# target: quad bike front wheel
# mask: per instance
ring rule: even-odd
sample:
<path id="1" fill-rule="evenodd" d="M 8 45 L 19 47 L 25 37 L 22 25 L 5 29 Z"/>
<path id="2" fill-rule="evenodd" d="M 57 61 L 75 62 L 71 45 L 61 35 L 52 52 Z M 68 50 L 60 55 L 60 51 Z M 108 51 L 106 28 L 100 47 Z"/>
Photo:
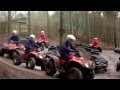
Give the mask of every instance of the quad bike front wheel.
<path id="1" fill-rule="evenodd" d="M 95 75 L 95 73 L 94 69 L 91 71 L 90 72 L 86 79 L 94 79 Z"/>
<path id="2" fill-rule="evenodd" d="M 117 64 L 116 71 L 119 71 L 120 69 L 120 60 Z"/>
<path id="3" fill-rule="evenodd" d="M 4 53 L 4 49 L 0 49 L 0 56 L 3 56 L 5 52 Z"/>
<path id="4" fill-rule="evenodd" d="M 96 49 L 100 51 L 98 52 L 102 52 L 102 49 L 99 47 Z"/>
<path id="5" fill-rule="evenodd" d="M 13 61 L 14 65 L 20 65 L 21 64 L 20 57 L 19 53 L 15 52 L 13 52 Z"/>
<path id="6" fill-rule="evenodd" d="M 29 69 L 33 69 L 35 67 L 36 63 L 36 62 L 35 58 L 31 57 L 31 59 L 30 57 L 26 63 L 27 68 Z"/>
<path id="7" fill-rule="evenodd" d="M 50 60 L 48 61 L 46 61 L 44 65 L 44 68 L 47 75 L 52 76 L 56 73 L 55 67 L 53 62 Z"/>
<path id="8" fill-rule="evenodd" d="M 71 68 L 70 68 L 67 73 L 67 78 L 70 79 L 83 79 L 83 74 L 81 70 L 75 67 Z"/>

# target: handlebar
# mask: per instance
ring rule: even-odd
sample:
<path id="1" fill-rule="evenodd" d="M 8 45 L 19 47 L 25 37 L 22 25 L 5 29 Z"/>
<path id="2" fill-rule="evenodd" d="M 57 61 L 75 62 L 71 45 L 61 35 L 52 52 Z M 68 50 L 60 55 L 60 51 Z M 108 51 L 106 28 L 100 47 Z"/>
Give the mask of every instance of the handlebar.
<path id="1" fill-rule="evenodd" d="M 75 53 L 75 50 L 70 50 L 70 54 L 71 54 L 75 56 L 80 57 L 83 55 L 82 53 L 78 51 L 79 52 Z"/>

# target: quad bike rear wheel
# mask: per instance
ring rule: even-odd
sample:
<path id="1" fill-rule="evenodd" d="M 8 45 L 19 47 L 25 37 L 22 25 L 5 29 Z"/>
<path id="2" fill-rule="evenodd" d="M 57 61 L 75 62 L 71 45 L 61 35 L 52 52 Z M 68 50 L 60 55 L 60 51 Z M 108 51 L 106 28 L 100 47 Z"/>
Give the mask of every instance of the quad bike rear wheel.
<path id="1" fill-rule="evenodd" d="M 26 63 L 27 68 L 29 69 L 33 69 L 35 67 L 36 63 L 36 62 L 35 58 L 31 57 L 30 57 Z"/>
<path id="2" fill-rule="evenodd" d="M 42 63 L 41 68 L 42 72 L 44 69 L 44 64 Z"/>
<path id="3" fill-rule="evenodd" d="M 4 53 L 4 49 L 0 49 L 0 56 L 3 56 L 5 52 Z"/>
<path id="4" fill-rule="evenodd" d="M 70 79 L 83 79 L 83 74 L 81 70 L 75 67 L 73 67 L 69 69 L 67 73 L 67 78 Z"/>
<path id="5" fill-rule="evenodd" d="M 20 54 L 16 52 L 13 52 L 13 61 L 14 65 L 20 65 L 21 63 L 20 58 Z"/>
<path id="6" fill-rule="evenodd" d="M 48 61 L 46 61 L 44 65 L 44 68 L 47 75 L 52 76 L 56 73 L 55 67 L 53 62 L 50 60 Z"/>
<path id="7" fill-rule="evenodd" d="M 99 47 L 96 49 L 100 51 L 98 52 L 102 52 L 102 49 Z"/>
<path id="8" fill-rule="evenodd" d="M 120 60 L 117 64 L 116 71 L 119 71 L 120 69 Z"/>

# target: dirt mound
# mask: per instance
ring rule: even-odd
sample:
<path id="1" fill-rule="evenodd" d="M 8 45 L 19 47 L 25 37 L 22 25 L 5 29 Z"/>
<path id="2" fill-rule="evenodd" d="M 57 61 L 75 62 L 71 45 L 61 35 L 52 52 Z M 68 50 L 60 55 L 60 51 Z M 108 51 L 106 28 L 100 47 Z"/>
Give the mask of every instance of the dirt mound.
<path id="1" fill-rule="evenodd" d="M 2 62 L 0 62 L 0 79 L 41 79 L 41 77 L 30 73 L 29 72 L 21 71 L 23 70 L 18 70 L 8 65 L 7 65 Z"/>

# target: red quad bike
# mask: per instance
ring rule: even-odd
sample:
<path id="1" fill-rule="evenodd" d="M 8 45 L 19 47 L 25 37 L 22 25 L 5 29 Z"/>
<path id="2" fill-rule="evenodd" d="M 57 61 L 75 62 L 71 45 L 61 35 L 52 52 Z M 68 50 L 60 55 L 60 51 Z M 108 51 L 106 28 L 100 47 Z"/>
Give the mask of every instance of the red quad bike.
<path id="1" fill-rule="evenodd" d="M 17 45 L 13 42 L 9 42 L 11 43 L 4 43 L 2 44 L 2 48 L 0 50 L 0 56 L 3 56 L 5 53 L 10 55 L 10 58 L 13 59 L 13 52 L 15 52 L 17 50 L 23 50 L 24 48 L 24 46 L 20 44 L 18 45 Z"/>
<path id="2" fill-rule="evenodd" d="M 91 46 L 94 44 L 89 44 L 88 47 L 89 48 L 97 50 L 100 52 L 102 52 L 101 46 L 99 45 L 95 46 Z"/>
<path id="3" fill-rule="evenodd" d="M 55 51 L 57 52 L 54 52 L 46 54 L 44 63 L 44 68 L 47 75 L 52 76 L 57 72 L 55 71 L 59 71 L 60 73 L 64 73 L 68 79 L 93 79 L 95 74 L 94 70 L 95 66 L 93 62 L 85 59 L 86 58 L 75 56 L 77 55 L 71 54 L 71 58 L 67 64 L 66 63 L 65 65 L 66 61 L 62 59 L 61 58 L 59 54 L 59 52 Z"/>
<path id="4" fill-rule="evenodd" d="M 49 44 L 48 45 L 49 42 L 44 40 L 40 41 L 39 40 L 35 41 L 38 45 L 42 47 L 42 50 L 44 50 L 44 46 L 46 48 L 48 48 Z"/>
<path id="5" fill-rule="evenodd" d="M 119 61 L 117 62 L 116 71 L 119 71 L 120 69 L 120 58 L 119 56 Z"/>
<path id="6" fill-rule="evenodd" d="M 41 66 L 41 69 L 44 70 L 43 60 L 43 56 L 44 54 L 37 50 L 35 50 L 31 52 L 28 54 L 26 54 L 26 52 L 22 50 L 17 50 L 17 51 L 13 53 L 13 61 L 14 65 L 20 65 L 22 63 L 26 63 L 26 68 L 31 69 L 32 69 L 36 66 L 34 65 L 38 66 Z"/>

